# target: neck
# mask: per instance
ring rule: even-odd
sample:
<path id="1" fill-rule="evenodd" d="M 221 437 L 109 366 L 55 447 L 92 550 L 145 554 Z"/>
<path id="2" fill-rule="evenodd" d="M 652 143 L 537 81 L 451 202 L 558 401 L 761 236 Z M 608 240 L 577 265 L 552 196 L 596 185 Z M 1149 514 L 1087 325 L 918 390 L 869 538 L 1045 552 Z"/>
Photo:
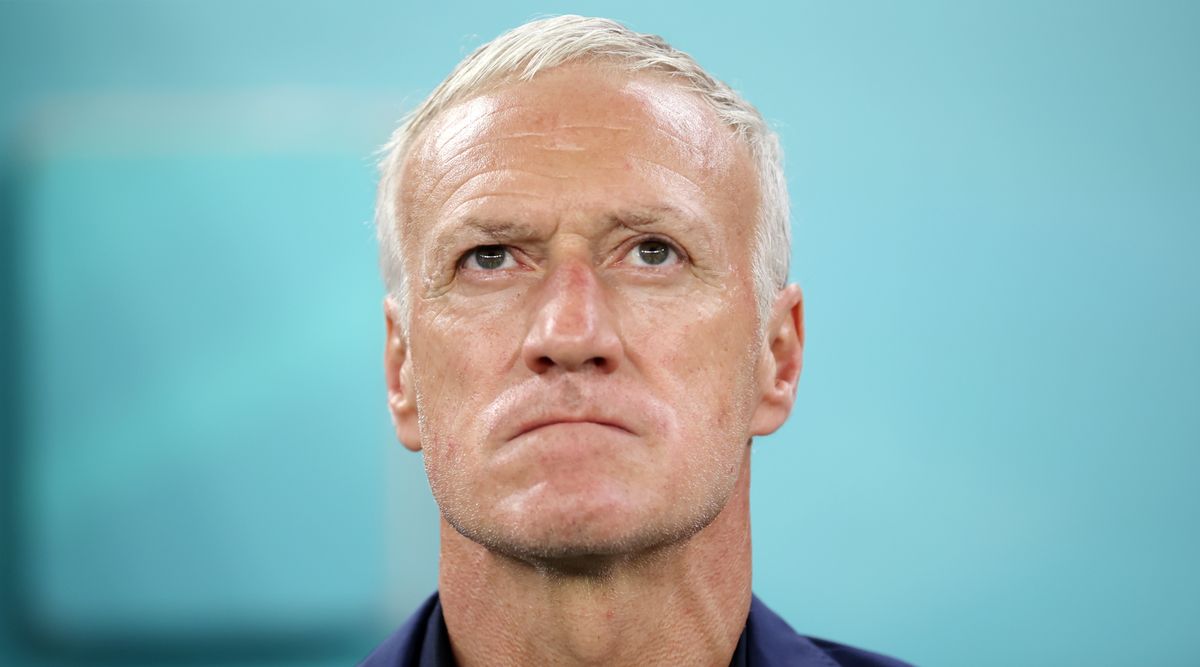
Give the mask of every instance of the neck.
<path id="1" fill-rule="evenodd" d="M 578 665 L 728 665 L 746 621 L 751 599 L 751 554 L 749 519 L 749 446 L 737 484 L 723 511 L 705 528 L 683 542 L 622 558 L 601 568 L 578 570 L 540 567 L 499 555 L 462 536 L 443 520 L 441 530 L 440 598 L 455 657 L 463 667 L 545 664 Z"/>

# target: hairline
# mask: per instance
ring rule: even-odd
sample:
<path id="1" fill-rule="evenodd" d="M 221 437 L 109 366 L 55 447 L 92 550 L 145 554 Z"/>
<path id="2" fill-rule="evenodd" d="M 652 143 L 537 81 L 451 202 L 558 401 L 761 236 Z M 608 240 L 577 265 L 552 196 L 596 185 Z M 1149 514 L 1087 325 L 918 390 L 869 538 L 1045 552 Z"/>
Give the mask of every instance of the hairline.
<path id="1" fill-rule="evenodd" d="M 788 197 L 777 135 L 752 105 L 702 68 L 694 59 L 654 35 L 641 35 L 609 20 L 564 16 L 527 23 L 490 41 L 462 60 L 422 103 L 404 118 L 388 142 L 381 149 L 379 192 L 377 196 L 376 218 L 384 277 L 387 284 L 389 307 L 396 308 L 401 329 L 407 334 L 411 308 L 411 285 L 405 253 L 404 232 L 410 221 L 408 207 L 402 207 L 402 185 L 415 148 L 430 128 L 450 110 L 506 87 L 527 82 L 543 73 L 574 65 L 607 67 L 629 78 L 648 73 L 696 97 L 716 115 L 715 121 L 733 133 L 735 139 L 747 149 L 758 190 L 751 241 L 751 264 L 760 333 L 766 326 L 774 296 L 786 283 L 790 251 L 790 225 Z M 596 21 L 603 25 L 613 25 L 630 34 L 621 39 L 656 38 L 680 63 L 695 70 L 679 69 L 677 64 L 655 66 L 624 52 L 580 51 L 553 63 L 537 65 L 538 53 L 526 54 L 522 62 L 455 88 L 461 78 L 479 74 L 469 71 L 497 43 L 500 50 L 509 46 L 504 40 L 519 31 L 550 22 L 571 20 Z M 712 87 L 708 91 L 696 85 L 698 79 Z M 715 100 L 723 95 L 725 109 Z"/>

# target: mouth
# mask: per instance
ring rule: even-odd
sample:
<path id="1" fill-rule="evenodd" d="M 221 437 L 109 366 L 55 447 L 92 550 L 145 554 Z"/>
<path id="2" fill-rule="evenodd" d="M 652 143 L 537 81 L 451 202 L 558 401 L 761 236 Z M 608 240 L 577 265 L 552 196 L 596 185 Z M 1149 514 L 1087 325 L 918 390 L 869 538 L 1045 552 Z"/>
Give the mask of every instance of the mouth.
<path id="1" fill-rule="evenodd" d="M 522 425 L 513 439 L 517 438 L 542 428 L 561 425 L 595 425 L 615 429 L 627 434 L 633 434 L 632 430 L 620 422 L 601 418 L 590 418 L 561 417 L 557 418 L 547 418 L 535 420 Z"/>

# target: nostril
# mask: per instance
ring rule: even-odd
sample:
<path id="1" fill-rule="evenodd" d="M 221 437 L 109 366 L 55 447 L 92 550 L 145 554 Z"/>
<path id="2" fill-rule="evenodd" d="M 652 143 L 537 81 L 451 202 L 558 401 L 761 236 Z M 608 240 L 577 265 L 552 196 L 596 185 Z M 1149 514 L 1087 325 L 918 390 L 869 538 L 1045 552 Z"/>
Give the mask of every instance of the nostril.
<path id="1" fill-rule="evenodd" d="M 568 363 L 567 368 L 571 370 L 576 370 L 590 365 L 601 370 L 607 371 L 614 367 L 612 361 L 605 356 L 596 356 L 588 359 L 578 367 Z M 544 372 L 560 365 L 561 361 L 546 355 L 543 355 L 536 358 L 532 365 L 533 369 L 539 372 Z"/>

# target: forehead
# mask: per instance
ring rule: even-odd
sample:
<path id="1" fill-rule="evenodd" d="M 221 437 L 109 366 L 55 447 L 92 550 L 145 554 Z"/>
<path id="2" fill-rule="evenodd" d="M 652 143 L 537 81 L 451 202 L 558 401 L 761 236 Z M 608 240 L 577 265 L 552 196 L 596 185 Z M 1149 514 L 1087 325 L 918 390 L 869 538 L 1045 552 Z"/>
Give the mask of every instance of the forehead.
<path id="1" fill-rule="evenodd" d="M 568 205 L 602 215 L 606 205 L 682 208 L 700 217 L 718 215 L 729 222 L 728 208 L 752 215 L 756 209 L 758 192 L 748 149 L 701 98 L 657 73 L 630 74 L 605 65 L 566 65 L 539 74 L 534 80 L 508 83 L 445 110 L 413 142 L 405 168 L 403 197 L 406 227 L 426 228 L 464 213 L 463 208 L 511 206 L 517 201 L 525 212 Z"/>

